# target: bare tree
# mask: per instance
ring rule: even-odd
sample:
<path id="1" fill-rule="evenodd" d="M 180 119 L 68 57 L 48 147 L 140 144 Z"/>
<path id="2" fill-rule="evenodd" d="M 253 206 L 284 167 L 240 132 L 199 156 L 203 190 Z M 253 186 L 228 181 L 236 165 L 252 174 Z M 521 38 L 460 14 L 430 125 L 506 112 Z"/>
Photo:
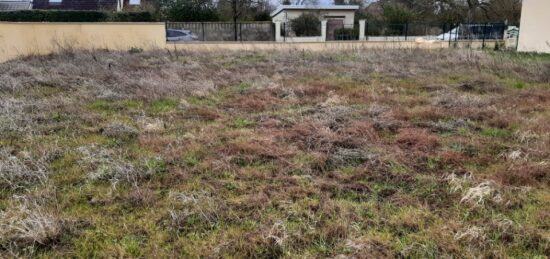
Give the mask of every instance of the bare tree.
<path id="1" fill-rule="evenodd" d="M 471 22 L 475 20 L 478 16 L 479 12 L 481 12 L 481 15 L 485 17 L 486 19 L 490 19 L 489 15 L 488 14 L 489 1 L 483 0 L 466 0 L 466 3 L 468 7 L 467 22 Z"/>
<path id="2" fill-rule="evenodd" d="M 319 0 L 296 0 L 295 3 L 295 5 L 319 5 Z"/>
<path id="3" fill-rule="evenodd" d="M 225 7 L 229 9 L 230 15 L 234 25 L 234 38 L 236 42 L 238 39 L 238 27 L 237 23 L 241 18 L 247 14 L 252 10 L 265 9 L 269 7 L 269 2 L 266 0 L 219 0 L 218 7 L 223 9 Z"/>
<path id="4" fill-rule="evenodd" d="M 370 1 L 360 0 L 333 0 L 333 4 L 336 5 L 357 5 L 362 7 L 369 4 L 368 3 L 366 3 Z"/>
<path id="5" fill-rule="evenodd" d="M 503 21 L 507 21 L 515 24 L 519 23 L 521 16 L 522 0 L 492 0 L 488 9 L 489 15 L 493 21 L 498 20 Z"/>

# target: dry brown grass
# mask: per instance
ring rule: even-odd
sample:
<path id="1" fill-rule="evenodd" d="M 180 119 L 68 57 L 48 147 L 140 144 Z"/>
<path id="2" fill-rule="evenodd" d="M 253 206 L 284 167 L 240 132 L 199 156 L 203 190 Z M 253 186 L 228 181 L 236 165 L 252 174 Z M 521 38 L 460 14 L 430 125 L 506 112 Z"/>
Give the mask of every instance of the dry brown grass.
<path id="1" fill-rule="evenodd" d="M 209 108 L 195 107 L 191 107 L 193 108 L 188 109 L 186 113 L 186 117 L 192 119 L 204 120 L 209 121 L 214 120 L 220 117 L 220 115 L 216 110 Z"/>
<path id="2" fill-rule="evenodd" d="M 65 224 L 56 211 L 46 206 L 53 197 L 43 197 L 39 194 L 26 194 L 28 195 L 17 196 L 11 199 L 8 207 L 0 212 L 0 251 L 4 251 L 11 254 L 11 256 L 22 256 L 21 251 L 28 253 L 40 246 L 47 246 L 58 241 L 59 239 L 67 230 Z M 51 195 L 50 192 L 45 195 Z"/>
<path id="3" fill-rule="evenodd" d="M 428 152 L 432 151 L 440 145 L 438 138 L 435 135 L 431 134 L 424 130 L 406 128 L 401 130 L 396 137 L 396 141 L 402 148 L 413 151 L 417 151 Z"/>
<path id="4" fill-rule="evenodd" d="M 276 104 L 282 104 L 278 99 L 274 97 L 271 91 L 255 91 L 237 97 L 228 101 L 228 102 L 225 106 L 226 109 L 234 109 L 241 112 L 261 112 L 271 107 Z"/>
<path id="5" fill-rule="evenodd" d="M 16 60 L 0 64 L 0 184 L 0 247 L 0 256 L 107 258 L 187 257 L 288 258 L 357 258 L 402 257 L 411 258 L 542 257 L 550 253 L 548 215 L 550 208 L 549 172 L 550 144 L 550 62 L 507 53 L 452 50 L 353 50 L 329 53 L 261 51 L 255 52 L 153 52 L 131 53 L 102 51 L 77 52 Z M 42 192 L 46 202 L 31 195 Z"/>
<path id="6" fill-rule="evenodd" d="M 550 164 L 546 162 L 543 162 L 535 164 L 524 164 L 512 165 L 508 168 L 502 172 L 496 175 L 496 178 L 504 184 L 508 185 L 517 186 L 525 186 L 550 185 Z"/>
<path id="7" fill-rule="evenodd" d="M 0 149 L 0 187 L 14 190 L 18 190 L 27 188 L 34 184 L 41 184 L 46 183 L 51 172 L 47 163 L 54 158 L 53 152 L 44 154 L 39 157 L 32 157 L 32 154 L 28 152 L 22 152 L 18 153 L 4 149 Z"/>

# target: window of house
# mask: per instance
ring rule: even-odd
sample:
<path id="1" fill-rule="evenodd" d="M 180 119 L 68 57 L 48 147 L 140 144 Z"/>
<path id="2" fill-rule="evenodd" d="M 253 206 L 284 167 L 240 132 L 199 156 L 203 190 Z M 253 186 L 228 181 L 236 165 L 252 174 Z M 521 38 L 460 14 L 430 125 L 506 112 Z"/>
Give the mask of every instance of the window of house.
<path id="1" fill-rule="evenodd" d="M 140 5 L 141 0 L 129 0 L 129 4 L 132 5 Z"/>
<path id="2" fill-rule="evenodd" d="M 62 0 L 49 0 L 49 4 L 61 4 L 62 2 Z"/>

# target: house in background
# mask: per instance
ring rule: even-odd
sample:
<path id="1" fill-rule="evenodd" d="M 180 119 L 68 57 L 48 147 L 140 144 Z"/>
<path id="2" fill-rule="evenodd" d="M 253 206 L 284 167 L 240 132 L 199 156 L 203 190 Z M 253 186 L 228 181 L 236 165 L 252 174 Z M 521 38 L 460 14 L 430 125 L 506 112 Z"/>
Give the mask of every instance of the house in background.
<path id="1" fill-rule="evenodd" d="M 45 9 L 68 10 L 102 10 L 121 11 L 127 9 L 139 8 L 142 4 L 141 0 L 33 0 L 33 5 L 32 9 Z"/>
<path id="2" fill-rule="evenodd" d="M 24 10 L 28 10 L 32 8 L 32 0 L 28 0 L 24 1 L 20 0 L 0 0 L 0 12 L 3 11 L 13 11 Z"/>
<path id="3" fill-rule="evenodd" d="M 550 25 L 550 0 L 523 0 L 523 4 L 519 34 L 518 51 L 533 52 L 550 53 Z"/>
<path id="4" fill-rule="evenodd" d="M 305 13 L 312 13 L 318 16 L 320 20 L 326 20 L 327 24 L 326 33 L 329 40 L 334 39 L 334 31 L 343 28 L 354 28 L 355 14 L 360 7 L 356 5 L 280 5 L 276 10 L 271 13 L 272 22 L 280 22 L 281 24 L 285 24 Z"/>

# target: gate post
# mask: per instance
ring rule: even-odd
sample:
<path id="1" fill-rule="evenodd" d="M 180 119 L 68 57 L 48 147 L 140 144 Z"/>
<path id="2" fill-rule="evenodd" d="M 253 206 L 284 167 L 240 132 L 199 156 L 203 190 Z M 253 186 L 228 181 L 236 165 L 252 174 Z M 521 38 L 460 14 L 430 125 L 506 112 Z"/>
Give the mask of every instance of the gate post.
<path id="1" fill-rule="evenodd" d="M 204 22 L 201 22 L 202 39 L 202 41 L 206 41 L 205 36 L 205 27 Z"/>
<path id="2" fill-rule="evenodd" d="M 280 21 L 276 21 L 274 22 L 275 28 L 275 41 L 278 42 L 283 42 L 283 38 L 281 36 L 281 23 Z"/>
<path id="3" fill-rule="evenodd" d="M 408 21 L 405 25 L 405 41 L 409 40 L 408 39 L 408 30 L 409 24 Z"/>
<path id="4" fill-rule="evenodd" d="M 322 22 L 321 20 L 321 40 L 322 42 L 326 42 L 327 36 L 327 20 L 323 20 Z"/>
<path id="5" fill-rule="evenodd" d="M 359 39 L 360 41 L 364 41 L 366 40 L 365 31 L 366 26 L 365 26 L 366 24 L 366 20 L 359 20 Z"/>
<path id="6" fill-rule="evenodd" d="M 483 26 L 483 34 L 482 45 L 482 49 L 485 49 L 486 45 L 486 38 L 487 24 L 486 22 Z"/>

